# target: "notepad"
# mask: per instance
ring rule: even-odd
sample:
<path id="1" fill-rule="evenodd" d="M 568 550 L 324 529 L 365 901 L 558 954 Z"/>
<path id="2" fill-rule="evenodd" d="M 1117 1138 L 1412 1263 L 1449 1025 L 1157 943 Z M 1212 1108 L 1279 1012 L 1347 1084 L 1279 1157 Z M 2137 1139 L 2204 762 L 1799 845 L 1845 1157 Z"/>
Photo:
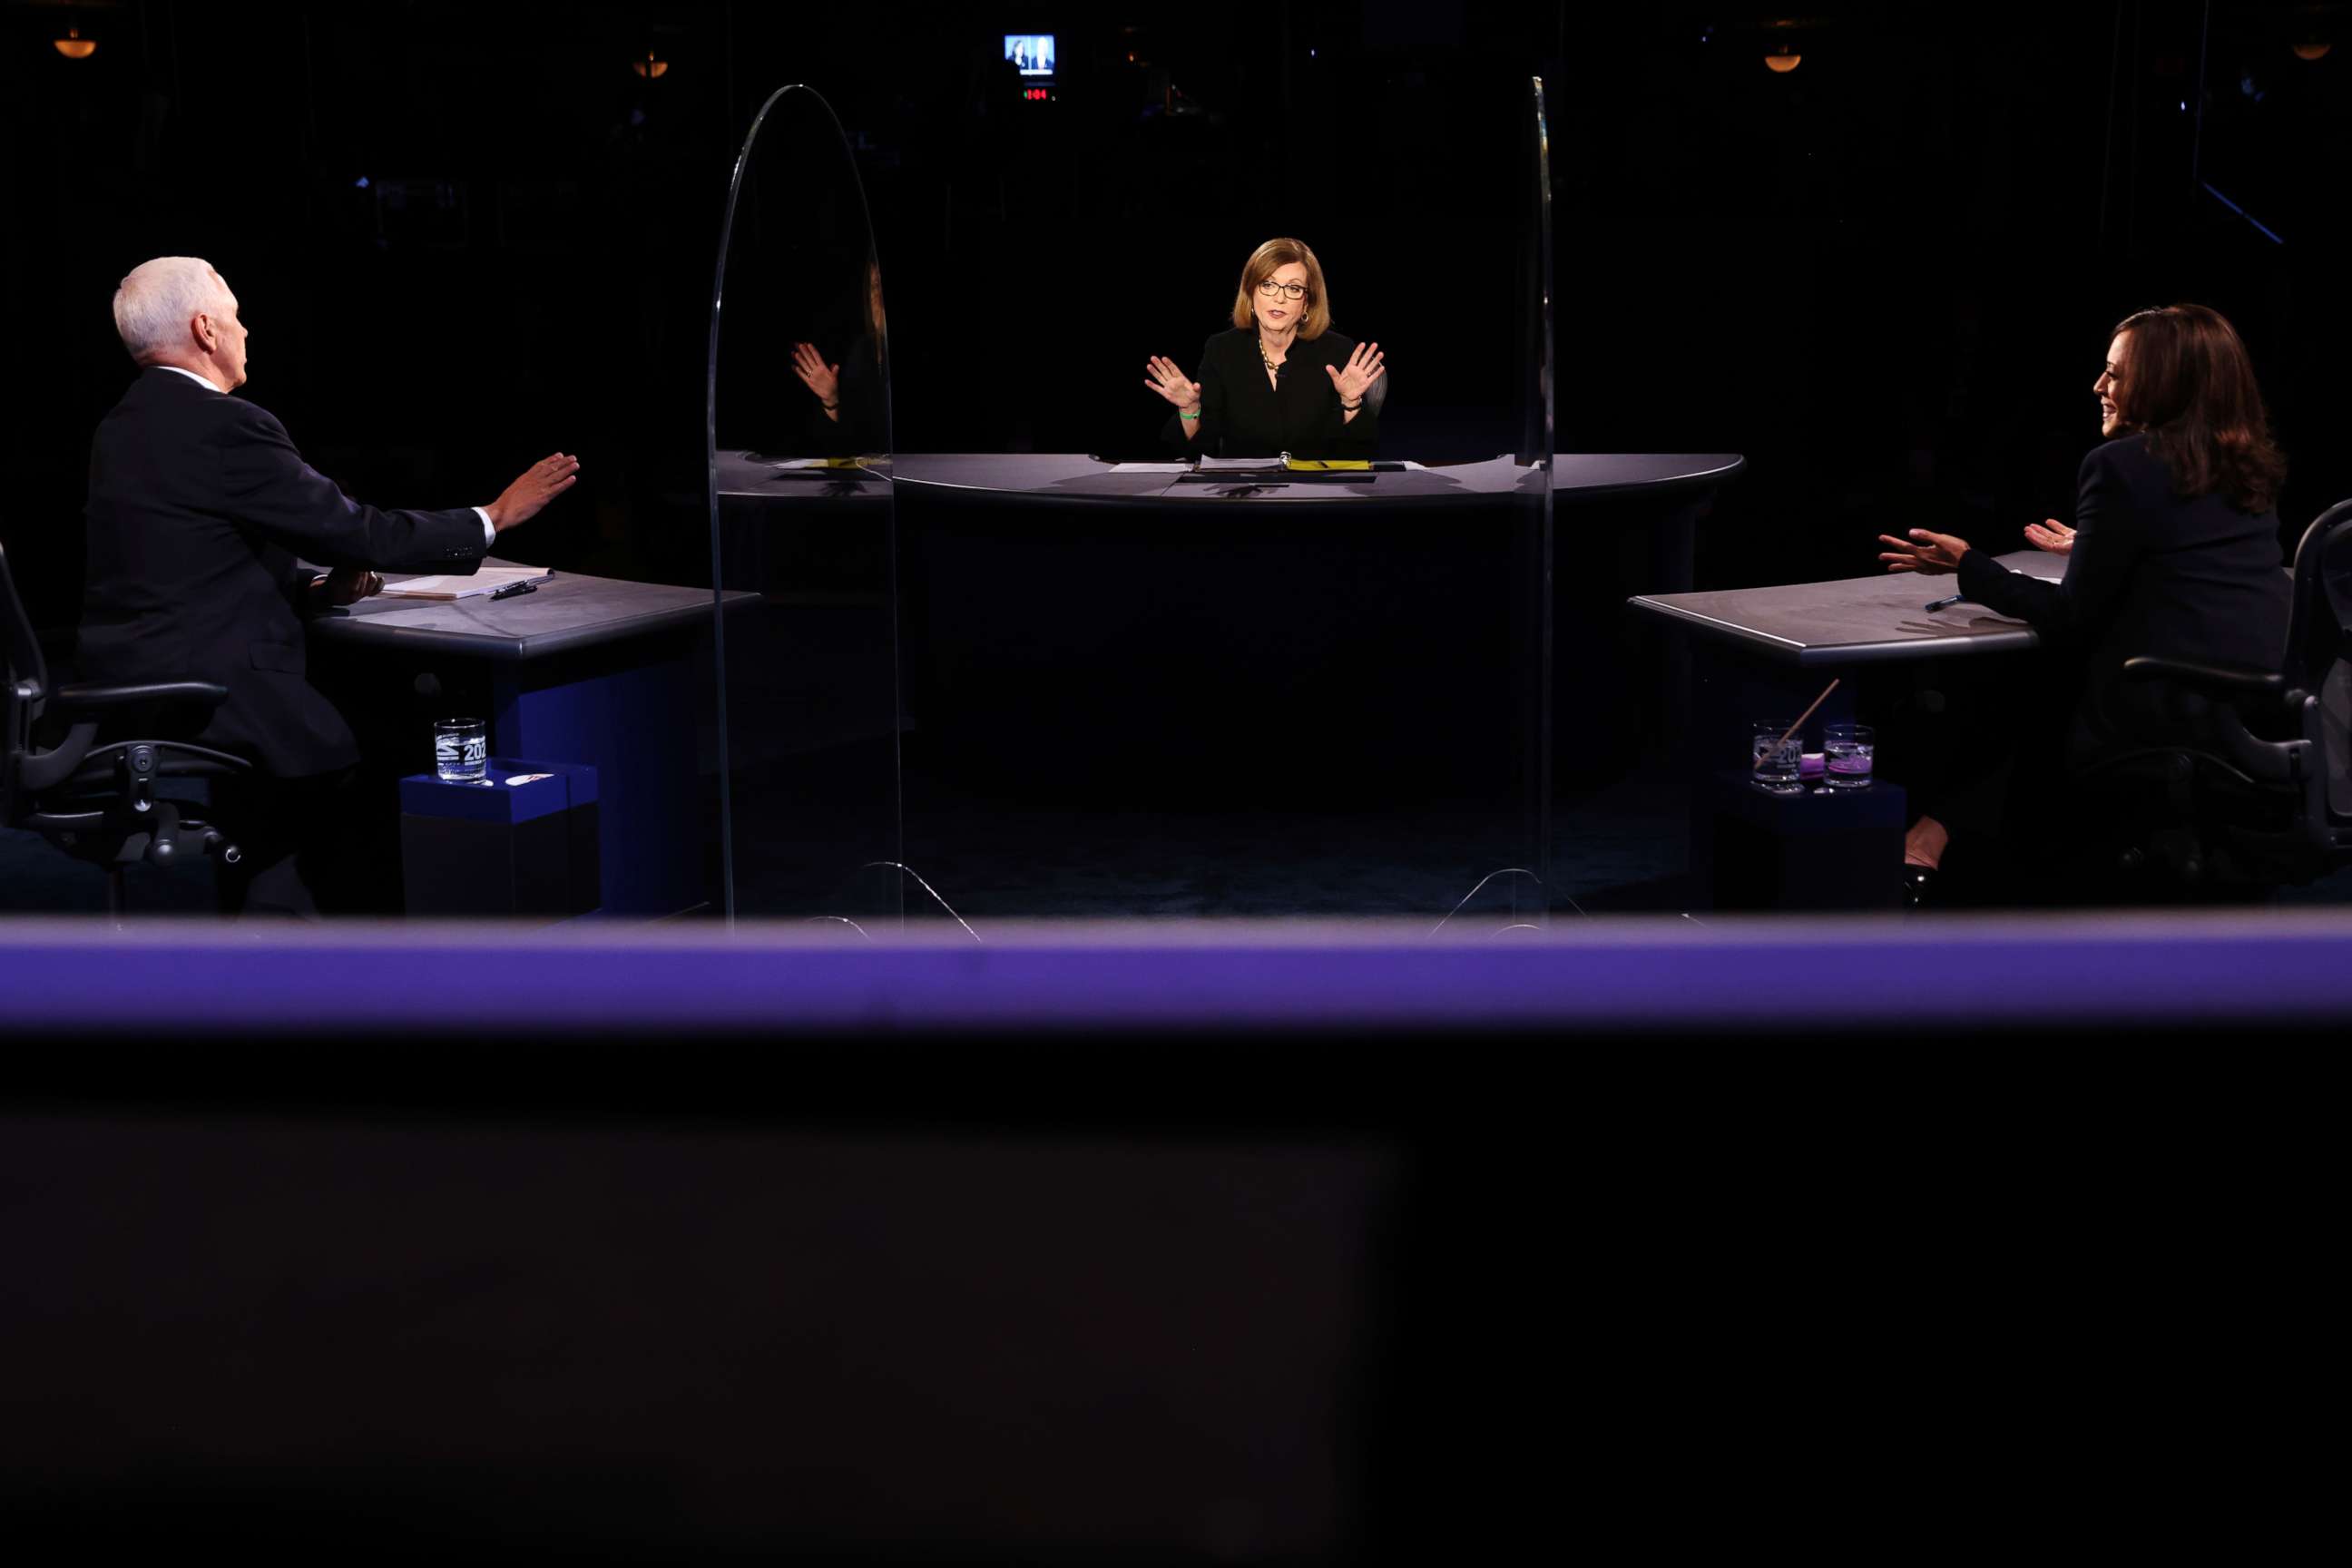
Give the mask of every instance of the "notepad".
<path id="1" fill-rule="evenodd" d="M 438 600 L 449 600 L 487 595 L 519 583 L 539 584 L 551 579 L 553 573 L 544 568 L 509 565 L 482 568 L 471 575 L 443 574 L 387 578 L 381 596 Z"/>
<path id="2" fill-rule="evenodd" d="M 1293 458 L 1286 454 L 1282 463 L 1287 470 L 1295 472 L 1370 472 L 1373 469 L 1370 461 L 1363 459 L 1318 459 Z"/>

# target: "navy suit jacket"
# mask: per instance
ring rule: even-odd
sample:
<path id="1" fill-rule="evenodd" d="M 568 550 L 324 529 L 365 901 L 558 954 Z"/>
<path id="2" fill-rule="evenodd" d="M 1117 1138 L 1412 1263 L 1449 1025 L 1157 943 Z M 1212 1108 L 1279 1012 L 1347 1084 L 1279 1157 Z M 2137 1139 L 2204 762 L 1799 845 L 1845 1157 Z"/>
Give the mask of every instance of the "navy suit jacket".
<path id="1" fill-rule="evenodd" d="M 1959 562 L 1958 585 L 1974 602 L 2032 623 L 2060 658 L 2078 660 L 2084 688 L 2069 736 L 2070 762 L 2079 767 L 2139 746 L 2176 738 L 2157 691 L 2123 681 L 2123 661 L 2139 654 L 2276 671 L 2284 660 L 2291 599 L 2275 512 L 2246 513 L 2220 493 L 2184 499 L 2174 492 L 2170 474 L 2141 435 L 2107 441 L 2086 455 L 2078 473 L 2077 534 L 2063 581 L 2053 583 L 2009 571 L 1983 551 L 1971 549 Z"/>
<path id="2" fill-rule="evenodd" d="M 278 420 L 260 407 L 162 367 L 146 367 L 97 428 L 92 446 L 87 518 L 87 564 L 79 660 L 83 679 L 111 683 L 195 679 L 226 686 L 230 696 L 193 739 L 252 759 L 273 776 L 299 777 L 337 771 L 358 760 L 349 726 L 307 679 L 303 620 L 311 574 L 297 559 L 331 566 L 470 574 L 487 552 L 484 526 L 475 510 L 383 510 L 356 503 L 301 459 Z"/>

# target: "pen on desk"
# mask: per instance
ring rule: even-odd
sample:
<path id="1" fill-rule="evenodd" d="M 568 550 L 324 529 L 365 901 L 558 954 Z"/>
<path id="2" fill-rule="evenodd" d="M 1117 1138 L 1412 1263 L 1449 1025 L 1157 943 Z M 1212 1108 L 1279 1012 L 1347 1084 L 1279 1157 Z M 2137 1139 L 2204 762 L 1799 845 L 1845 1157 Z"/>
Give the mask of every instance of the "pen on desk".
<path id="1" fill-rule="evenodd" d="M 1932 602 L 1924 606 L 1925 610 L 1929 613 L 1938 612 L 1967 601 L 1966 595 L 1957 594 Z"/>
<path id="2" fill-rule="evenodd" d="M 494 591 L 490 595 L 492 601 L 504 599 L 536 591 L 536 584 L 530 582 L 517 582 Z"/>

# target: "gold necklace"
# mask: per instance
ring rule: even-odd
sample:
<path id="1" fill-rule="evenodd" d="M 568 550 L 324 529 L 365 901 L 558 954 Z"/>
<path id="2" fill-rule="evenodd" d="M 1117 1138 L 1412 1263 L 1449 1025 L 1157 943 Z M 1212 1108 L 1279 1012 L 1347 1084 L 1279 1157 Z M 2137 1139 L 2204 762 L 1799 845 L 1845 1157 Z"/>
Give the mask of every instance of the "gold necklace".
<path id="1" fill-rule="evenodd" d="M 1282 367 L 1271 359 L 1266 348 L 1265 341 L 1262 335 L 1257 338 L 1262 361 L 1269 374 L 1277 376 Z"/>

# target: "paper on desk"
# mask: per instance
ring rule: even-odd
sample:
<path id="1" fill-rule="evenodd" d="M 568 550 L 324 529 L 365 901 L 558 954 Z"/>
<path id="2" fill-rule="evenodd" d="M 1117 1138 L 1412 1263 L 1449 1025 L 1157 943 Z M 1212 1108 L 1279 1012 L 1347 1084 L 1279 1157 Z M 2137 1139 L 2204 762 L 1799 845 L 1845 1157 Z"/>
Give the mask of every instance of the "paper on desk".
<path id="1" fill-rule="evenodd" d="M 483 567 L 472 575 L 430 575 L 386 578 L 381 596 L 446 600 L 485 595 L 519 583 L 541 583 L 552 578 L 550 569 L 526 566 Z"/>
<path id="2" fill-rule="evenodd" d="M 1119 462 L 1110 465 L 1111 471 L 1125 473 L 1180 473 L 1191 471 L 1192 465 L 1188 462 Z"/>
<path id="3" fill-rule="evenodd" d="M 1279 470 L 1283 465 L 1280 458 L 1230 458 L 1203 457 L 1199 462 L 1199 470 L 1204 472 L 1263 472 Z"/>

